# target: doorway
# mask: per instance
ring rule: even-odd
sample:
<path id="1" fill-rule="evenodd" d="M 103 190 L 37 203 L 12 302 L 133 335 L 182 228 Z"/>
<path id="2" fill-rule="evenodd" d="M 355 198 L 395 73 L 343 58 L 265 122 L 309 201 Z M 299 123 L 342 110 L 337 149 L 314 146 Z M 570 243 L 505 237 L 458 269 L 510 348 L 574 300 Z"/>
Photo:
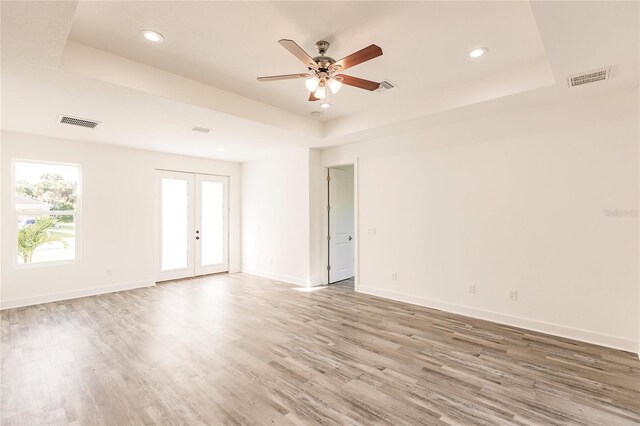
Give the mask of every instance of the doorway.
<path id="1" fill-rule="evenodd" d="M 355 219 L 354 166 L 350 165 L 341 166 L 328 168 L 327 182 L 328 186 L 328 283 L 332 284 L 354 278 L 355 272 Z"/>
<path id="2" fill-rule="evenodd" d="M 157 170 L 157 266 L 156 277 L 157 281 L 172 280 L 228 271 L 228 228 L 229 224 L 228 191 L 228 177 L 202 174 Z"/>

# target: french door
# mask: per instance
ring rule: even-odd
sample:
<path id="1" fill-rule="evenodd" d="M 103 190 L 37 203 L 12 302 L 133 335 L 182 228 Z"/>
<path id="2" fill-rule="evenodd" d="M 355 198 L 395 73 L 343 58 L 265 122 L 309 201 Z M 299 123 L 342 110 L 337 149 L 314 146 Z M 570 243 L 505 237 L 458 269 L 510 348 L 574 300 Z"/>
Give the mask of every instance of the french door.
<path id="1" fill-rule="evenodd" d="M 156 277 L 157 281 L 170 280 L 228 271 L 228 177 L 158 170 L 157 175 L 157 268 Z"/>

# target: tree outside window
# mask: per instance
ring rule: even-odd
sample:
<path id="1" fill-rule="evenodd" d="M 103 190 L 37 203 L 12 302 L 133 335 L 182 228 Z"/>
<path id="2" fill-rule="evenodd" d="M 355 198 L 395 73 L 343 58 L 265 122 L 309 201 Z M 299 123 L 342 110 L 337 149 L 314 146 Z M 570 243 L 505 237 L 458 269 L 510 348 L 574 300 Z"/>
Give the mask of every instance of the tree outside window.
<path id="1" fill-rule="evenodd" d="M 14 161 L 15 208 L 17 220 L 17 251 L 18 263 L 25 264 L 48 262 L 68 261 L 76 259 L 77 224 L 79 220 L 78 200 L 79 196 L 80 171 L 78 166 L 39 162 Z"/>

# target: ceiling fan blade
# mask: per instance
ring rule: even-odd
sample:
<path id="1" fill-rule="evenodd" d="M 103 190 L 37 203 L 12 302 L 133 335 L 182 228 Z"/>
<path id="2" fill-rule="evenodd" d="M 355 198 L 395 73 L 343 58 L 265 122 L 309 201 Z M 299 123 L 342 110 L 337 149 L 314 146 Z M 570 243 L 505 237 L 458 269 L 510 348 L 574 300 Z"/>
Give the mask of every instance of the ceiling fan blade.
<path id="1" fill-rule="evenodd" d="M 274 76 L 258 77 L 257 80 L 260 81 L 271 81 L 282 80 L 293 79 L 309 77 L 311 76 L 310 74 L 302 73 L 297 73 L 299 74 L 278 75 Z"/>
<path id="2" fill-rule="evenodd" d="M 339 70 L 344 70 L 377 57 L 383 54 L 382 50 L 378 45 L 372 44 L 338 61 L 331 65 L 330 69 L 338 69 L 338 65 L 340 67 Z"/>
<path id="3" fill-rule="evenodd" d="M 314 96 L 316 95 L 312 92 L 311 91 L 308 101 L 310 101 L 311 102 L 320 100 L 320 99 Z"/>
<path id="4" fill-rule="evenodd" d="M 318 69 L 318 64 L 298 45 L 292 40 L 282 39 L 277 42 L 281 45 L 295 56 L 301 61 L 309 68 L 314 69 Z"/>
<path id="5" fill-rule="evenodd" d="M 342 74 L 336 76 L 342 78 L 342 83 L 348 85 L 366 90 L 373 91 L 380 87 L 380 83 L 375 82 L 368 80 L 363 79 Z"/>

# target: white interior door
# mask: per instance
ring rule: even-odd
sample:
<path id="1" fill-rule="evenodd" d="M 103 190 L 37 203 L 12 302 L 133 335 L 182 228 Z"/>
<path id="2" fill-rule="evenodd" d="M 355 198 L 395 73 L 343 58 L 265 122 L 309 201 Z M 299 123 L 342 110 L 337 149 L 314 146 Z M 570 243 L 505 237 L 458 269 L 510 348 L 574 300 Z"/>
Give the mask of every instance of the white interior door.
<path id="1" fill-rule="evenodd" d="M 156 279 L 160 281 L 184 278 L 213 273 L 228 271 L 228 177 L 168 171 L 158 171 L 157 186 L 157 216 L 158 232 L 157 255 L 158 263 Z"/>
<path id="2" fill-rule="evenodd" d="M 354 249 L 355 245 L 354 234 L 354 184 L 353 169 L 347 169 L 329 168 L 329 273 L 329 283 L 340 281 L 354 276 Z"/>

